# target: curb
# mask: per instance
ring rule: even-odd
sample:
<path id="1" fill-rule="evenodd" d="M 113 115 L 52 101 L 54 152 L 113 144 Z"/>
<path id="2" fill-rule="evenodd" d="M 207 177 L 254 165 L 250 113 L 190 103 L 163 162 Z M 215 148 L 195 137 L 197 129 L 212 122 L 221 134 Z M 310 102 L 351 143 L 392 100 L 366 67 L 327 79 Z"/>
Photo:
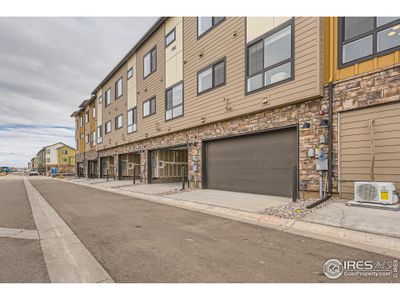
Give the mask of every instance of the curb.
<path id="1" fill-rule="evenodd" d="M 66 181 L 62 179 L 52 178 L 59 181 L 109 192 L 162 204 L 204 213 L 236 221 L 278 230 L 293 234 L 331 242 L 376 253 L 394 257 L 400 259 L 400 239 L 385 236 L 326 225 L 318 224 L 299 220 L 285 219 L 279 217 L 261 214 L 213 205 L 176 199 L 165 196 L 152 195 L 121 190 L 112 188 L 90 185 L 83 183 Z"/>

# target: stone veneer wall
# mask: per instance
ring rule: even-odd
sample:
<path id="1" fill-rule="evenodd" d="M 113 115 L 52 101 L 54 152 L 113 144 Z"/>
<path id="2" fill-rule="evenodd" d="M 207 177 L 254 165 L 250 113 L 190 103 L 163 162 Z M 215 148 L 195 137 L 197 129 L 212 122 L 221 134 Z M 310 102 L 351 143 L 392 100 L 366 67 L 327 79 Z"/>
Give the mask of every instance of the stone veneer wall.
<path id="1" fill-rule="evenodd" d="M 308 159 L 307 154 L 308 149 L 322 146 L 327 153 L 327 145 L 320 145 L 319 138 L 321 134 L 327 136 L 327 128 L 319 128 L 320 120 L 328 118 L 328 87 L 324 86 L 324 98 L 313 100 L 243 116 L 173 133 L 107 149 L 98 151 L 98 168 L 100 168 L 100 157 L 114 156 L 115 164 L 115 170 L 118 171 L 118 154 L 137 152 L 141 153 L 141 173 L 147 183 L 147 150 L 185 144 L 188 144 L 189 179 L 192 188 L 197 181 L 197 187 L 201 187 L 201 156 L 202 140 L 206 139 L 223 137 L 246 133 L 250 133 L 262 130 L 275 129 L 295 125 L 299 125 L 299 179 L 300 195 L 304 198 L 314 197 L 319 189 L 319 175 L 315 168 L 315 159 Z M 400 64 L 391 68 L 380 70 L 336 82 L 334 87 L 333 146 L 333 191 L 337 193 L 338 163 L 338 123 L 338 113 L 348 110 L 397 101 L 400 101 Z M 300 129 L 305 122 L 309 122 L 311 126 L 308 130 Z M 86 160 L 90 157 L 97 158 L 97 153 L 86 154 Z M 198 161 L 199 172 L 194 172 L 193 166 Z M 77 158 L 77 162 L 84 160 L 82 154 Z"/>

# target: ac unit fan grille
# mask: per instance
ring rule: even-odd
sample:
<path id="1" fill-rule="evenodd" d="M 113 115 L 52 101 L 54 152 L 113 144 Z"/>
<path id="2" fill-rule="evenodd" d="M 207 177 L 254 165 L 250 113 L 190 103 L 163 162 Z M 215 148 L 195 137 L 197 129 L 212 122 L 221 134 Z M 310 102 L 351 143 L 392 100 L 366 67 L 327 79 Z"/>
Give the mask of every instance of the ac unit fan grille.
<path id="1" fill-rule="evenodd" d="M 373 201 L 377 199 L 378 197 L 378 190 L 376 186 L 372 184 L 360 184 L 357 188 L 357 193 L 358 197 L 359 197 L 365 201 Z"/>

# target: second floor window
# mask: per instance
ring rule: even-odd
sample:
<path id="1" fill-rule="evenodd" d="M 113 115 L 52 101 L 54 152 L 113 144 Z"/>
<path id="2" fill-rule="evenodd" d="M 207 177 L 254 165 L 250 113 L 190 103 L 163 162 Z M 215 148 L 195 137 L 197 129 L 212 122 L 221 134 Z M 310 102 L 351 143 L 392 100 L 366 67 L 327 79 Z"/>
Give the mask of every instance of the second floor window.
<path id="1" fill-rule="evenodd" d="M 166 109 L 165 116 L 166 120 L 169 120 L 183 115 L 183 87 L 182 83 L 181 83 L 176 86 L 171 88 L 166 91 Z"/>
<path id="2" fill-rule="evenodd" d="M 100 97 L 99 95 L 98 102 L 100 104 L 101 104 L 103 100 L 101 95 Z"/>
<path id="3" fill-rule="evenodd" d="M 292 34 L 292 26 L 291 24 L 278 31 L 274 30 L 262 38 L 254 42 L 247 47 L 247 92 L 250 92 L 279 83 L 292 78 L 292 65 L 293 61 L 292 52 L 293 47 Z"/>
<path id="4" fill-rule="evenodd" d="M 222 60 L 206 68 L 199 72 L 198 73 L 198 94 L 200 94 L 214 88 L 224 84 L 225 82 L 225 71 L 226 73 L 225 66 L 225 60 Z"/>
<path id="5" fill-rule="evenodd" d="M 62 150 L 62 154 L 67 155 L 68 154 L 68 150 Z"/>
<path id="6" fill-rule="evenodd" d="M 122 115 L 120 115 L 116 117 L 115 120 L 115 129 L 119 129 L 122 128 L 123 124 L 123 119 Z"/>
<path id="7" fill-rule="evenodd" d="M 96 131 L 93 131 L 92 134 L 92 146 L 94 147 L 96 144 Z"/>
<path id="8" fill-rule="evenodd" d="M 111 88 L 110 88 L 106 91 L 105 96 L 105 107 L 109 106 L 111 103 Z"/>
<path id="9" fill-rule="evenodd" d="M 199 17 L 197 18 L 198 22 L 198 33 L 197 31 L 198 37 L 200 37 L 210 30 L 212 28 L 218 24 L 226 18 L 224 17 Z"/>
<path id="10" fill-rule="evenodd" d="M 122 92 L 123 84 L 122 77 L 118 79 L 115 84 L 115 99 L 116 99 L 122 96 L 123 90 Z"/>
<path id="11" fill-rule="evenodd" d="M 157 50 L 155 46 L 152 50 L 151 50 L 144 56 L 143 61 L 144 78 L 145 78 L 151 74 L 155 71 L 156 71 L 157 65 Z"/>
<path id="12" fill-rule="evenodd" d="M 96 107 L 93 107 L 92 110 L 92 114 L 93 118 L 96 118 Z"/>
<path id="13" fill-rule="evenodd" d="M 107 134 L 111 132 L 112 128 L 112 126 L 111 121 L 109 121 L 105 123 L 105 134 Z"/>
<path id="14" fill-rule="evenodd" d="M 102 125 L 101 125 L 97 127 L 97 142 L 98 144 L 102 143 Z"/>
<path id="15" fill-rule="evenodd" d="M 89 121 L 89 112 L 88 110 L 85 114 L 85 123 L 88 123 Z"/>
<path id="16" fill-rule="evenodd" d="M 156 98 L 154 97 L 144 102 L 143 103 L 143 117 L 146 117 L 152 115 L 156 113 Z"/>
<path id="17" fill-rule="evenodd" d="M 340 59 L 339 63 L 346 66 L 364 60 L 369 59 L 377 55 L 393 51 L 400 48 L 400 17 L 344 17 L 339 19 L 339 54 Z"/>
<path id="18" fill-rule="evenodd" d="M 83 125 L 83 118 L 81 115 L 80 120 L 80 126 L 82 129 Z"/>
<path id="19" fill-rule="evenodd" d="M 137 129 L 137 111 L 136 107 L 131 109 L 130 109 L 127 114 L 128 120 L 128 133 L 131 133 L 136 131 Z"/>
<path id="20" fill-rule="evenodd" d="M 88 144 L 89 142 L 89 136 L 90 138 L 89 134 L 86 134 L 85 137 L 85 143 Z"/>

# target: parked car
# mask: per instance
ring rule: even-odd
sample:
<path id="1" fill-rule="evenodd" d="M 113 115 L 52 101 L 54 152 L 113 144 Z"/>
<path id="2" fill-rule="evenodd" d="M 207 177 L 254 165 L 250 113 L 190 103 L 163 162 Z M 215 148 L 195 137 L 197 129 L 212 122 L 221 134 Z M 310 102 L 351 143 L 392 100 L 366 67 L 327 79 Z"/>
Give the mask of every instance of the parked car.
<path id="1" fill-rule="evenodd" d="M 29 171 L 29 176 L 38 176 L 38 174 L 37 170 L 33 169 Z"/>

